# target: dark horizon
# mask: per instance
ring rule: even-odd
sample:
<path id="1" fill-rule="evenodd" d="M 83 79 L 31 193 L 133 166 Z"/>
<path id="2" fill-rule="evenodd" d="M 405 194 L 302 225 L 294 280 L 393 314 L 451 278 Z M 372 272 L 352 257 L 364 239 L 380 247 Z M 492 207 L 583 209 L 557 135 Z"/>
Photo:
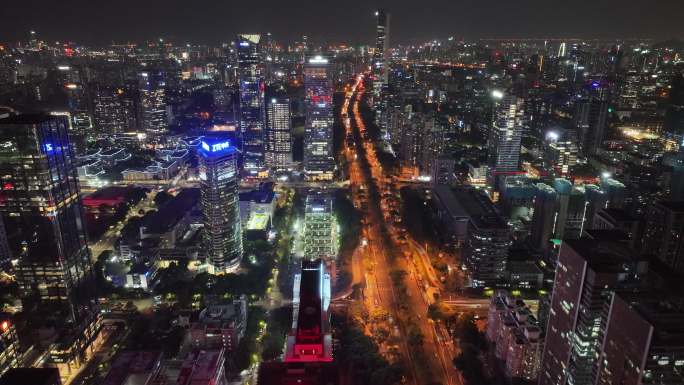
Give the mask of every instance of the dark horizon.
<path id="1" fill-rule="evenodd" d="M 202 9 L 197 2 L 185 2 L 178 0 L 155 0 L 140 2 L 125 0 L 103 3 L 84 0 L 73 0 L 69 6 L 50 0 L 27 0 L 23 1 L 8 1 L 1 10 L 3 22 L 0 26 L 0 41 L 11 42 L 26 41 L 30 30 L 37 31 L 39 38 L 46 41 L 69 41 L 90 45 L 149 41 L 162 36 L 178 43 L 216 43 L 230 41 L 236 33 L 247 32 L 272 33 L 276 40 L 294 41 L 307 34 L 313 41 L 323 40 L 356 44 L 372 44 L 374 37 L 374 9 L 385 8 L 391 15 L 391 45 L 454 37 L 458 39 L 507 38 L 656 39 L 661 40 L 684 38 L 684 31 L 679 20 L 684 12 L 684 3 L 680 0 L 661 0 L 647 5 L 619 0 L 582 0 L 561 3 L 537 0 L 525 0 L 515 3 L 501 3 L 491 0 L 434 1 L 432 7 L 421 7 L 417 2 L 378 0 L 371 3 L 357 2 L 332 3 L 304 0 L 296 3 L 271 0 L 263 0 L 259 9 L 252 9 L 253 2 L 236 2 L 216 3 Z"/>

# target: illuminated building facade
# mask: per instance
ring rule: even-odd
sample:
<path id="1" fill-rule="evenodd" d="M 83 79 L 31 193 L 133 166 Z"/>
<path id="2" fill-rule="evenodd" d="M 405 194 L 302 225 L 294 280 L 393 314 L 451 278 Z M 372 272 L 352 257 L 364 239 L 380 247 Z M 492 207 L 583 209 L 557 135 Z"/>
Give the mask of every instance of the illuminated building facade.
<path id="1" fill-rule="evenodd" d="M 11 319 L 4 315 L 0 315 L 0 376 L 1 376 L 10 369 L 18 366 L 19 362 L 19 343 L 16 328 Z"/>
<path id="2" fill-rule="evenodd" d="M 521 379 L 528 381 L 536 381 L 540 368 L 543 345 L 541 326 L 530 310 L 522 300 L 513 297 L 503 290 L 493 296 L 489 309 L 486 334 L 487 339 L 495 346 L 494 353 L 496 357 L 504 363 L 504 373 L 508 380 Z"/>
<path id="3" fill-rule="evenodd" d="M 301 273 L 295 276 L 293 299 L 293 322 L 291 331 L 287 337 L 285 357 L 284 361 L 287 363 L 304 362 L 308 363 L 329 362 L 333 361 L 332 352 L 332 337 L 330 327 L 329 307 L 331 296 L 330 275 L 325 270 L 325 264 L 320 260 L 302 260 Z"/>
<path id="4" fill-rule="evenodd" d="M 579 146 L 581 151 L 585 156 L 590 155 L 595 155 L 597 151 L 601 146 L 606 134 L 609 104 L 609 89 L 607 84 L 597 81 L 592 81 L 585 89 L 576 104 L 576 109 L 574 119 L 576 128 L 579 138 Z"/>
<path id="5" fill-rule="evenodd" d="M 106 134 L 114 134 L 126 132 L 128 121 L 126 111 L 119 93 L 124 91 L 122 90 L 101 87 L 96 89 L 93 102 L 94 108 L 94 121 L 97 131 Z"/>
<path id="6" fill-rule="evenodd" d="M 192 324 L 190 330 L 190 338 L 192 346 L 197 349 L 225 349 L 226 353 L 230 354 L 234 353 L 241 339 L 244 335 L 246 329 L 247 317 L 247 302 L 245 298 L 239 298 L 226 303 L 214 301 L 208 304 L 206 308 L 200 312 L 198 322 Z"/>
<path id="7" fill-rule="evenodd" d="M 267 118 L 266 147 L 265 160 L 268 167 L 273 170 L 285 170 L 292 166 L 292 146 L 290 108 L 290 99 L 285 97 L 275 98 L 270 99 L 267 105 Z"/>
<path id="8" fill-rule="evenodd" d="M 337 251 L 337 232 L 335 220 L 333 213 L 333 199 L 328 195 L 320 193 L 307 194 L 305 205 L 304 229 L 305 257 L 310 259 L 321 258 L 335 258 Z"/>
<path id="9" fill-rule="evenodd" d="M 240 99 L 239 104 L 239 118 L 240 132 L 242 139 L 242 152 L 244 175 L 250 177 L 259 177 L 265 170 L 264 140 L 265 116 L 264 94 L 265 86 L 262 72 L 261 53 L 259 48 L 261 36 L 257 34 L 239 34 L 236 43 L 238 66 L 238 75 Z"/>
<path id="10" fill-rule="evenodd" d="M 74 154 L 69 142 L 67 117 L 36 114 L 22 114 L 0 119 L 0 211 L 3 217 L 8 241 L 13 258 L 20 260 L 16 269 L 17 282 L 24 296 L 35 296 L 45 301 L 54 301 L 71 305 L 70 318 L 75 319 L 79 304 L 88 303 L 92 294 L 93 276 L 90 253 L 88 249 Z"/>
<path id="11" fill-rule="evenodd" d="M 140 97 L 140 109 L 142 129 L 151 134 L 162 134 L 166 132 L 168 128 L 167 109 L 165 84 L 165 75 L 163 71 L 143 71 L 138 74 Z"/>
<path id="12" fill-rule="evenodd" d="M 380 102 L 382 89 L 388 82 L 388 77 L 387 60 L 389 52 L 389 39 L 390 17 L 389 13 L 382 9 L 378 9 L 375 13 L 377 19 L 376 32 L 376 42 L 372 65 L 372 69 L 374 78 L 373 85 L 373 92 L 377 102 Z"/>
<path id="13" fill-rule="evenodd" d="M 684 374 L 681 370 L 684 366 L 684 310 L 681 305 L 681 293 L 676 294 L 655 291 L 639 293 L 618 292 L 614 294 L 610 306 L 605 335 L 600 355 L 596 385 L 629 384 L 684 384 Z"/>
<path id="14" fill-rule="evenodd" d="M 576 133 L 574 130 L 555 130 L 547 133 L 544 143 L 544 159 L 549 169 L 555 171 L 557 175 L 567 176 L 571 168 L 577 164 L 578 151 Z"/>
<path id="15" fill-rule="evenodd" d="M 611 298 L 615 290 L 628 284 L 630 280 L 637 279 L 642 267 L 634 251 L 625 244 L 599 235 L 577 240 L 564 240 L 560 248 L 551 301 L 550 314 L 546 330 L 545 349 L 543 354 L 539 385 L 577 384 L 595 384 L 599 354 L 605 331 Z"/>
<path id="16" fill-rule="evenodd" d="M 497 99 L 492 127 L 490 128 L 488 141 L 489 159 L 490 185 L 494 187 L 498 185 L 497 181 L 504 176 L 519 172 L 519 163 L 523 125 L 522 121 L 524 114 L 523 108 L 524 104 L 524 99 L 508 94 L 506 95 L 495 95 L 495 99 Z"/>
<path id="17" fill-rule="evenodd" d="M 201 205 L 204 219 L 203 240 L 210 273 L 215 274 L 220 274 L 233 271 L 239 267 L 243 252 L 238 189 L 239 177 L 237 166 L 238 151 L 228 140 L 221 138 L 204 138 L 198 149 L 199 159 L 199 175 L 201 191 Z"/>
<path id="18" fill-rule="evenodd" d="M 305 66 L 304 71 L 306 114 L 304 145 L 304 169 L 306 178 L 310 180 L 332 180 L 335 167 L 333 152 L 333 122 L 332 85 L 328 72 L 328 59 L 318 56 L 309 59 Z"/>
<path id="19" fill-rule="evenodd" d="M 471 287 L 482 287 L 495 285 L 505 277 L 507 270 L 508 251 L 512 243 L 511 234 L 507 224 L 484 193 L 475 189 L 470 188 L 453 190 L 458 204 L 467 216 L 467 236 L 464 253 L 465 257 L 464 265 L 467 269 L 466 273 Z"/>

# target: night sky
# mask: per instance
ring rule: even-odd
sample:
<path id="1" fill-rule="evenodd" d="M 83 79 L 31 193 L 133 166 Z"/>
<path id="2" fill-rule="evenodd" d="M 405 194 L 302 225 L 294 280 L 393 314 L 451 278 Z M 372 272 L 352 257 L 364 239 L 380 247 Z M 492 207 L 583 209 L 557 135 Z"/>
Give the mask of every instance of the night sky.
<path id="1" fill-rule="evenodd" d="M 91 44 L 142 40 L 165 36 L 176 42 L 212 43 L 231 40 L 236 32 L 272 32 L 276 39 L 293 40 L 305 33 L 311 37 L 361 44 L 370 43 L 373 38 L 373 9 L 384 6 L 392 15 L 392 44 L 452 36 L 470 38 L 493 37 L 593 37 L 610 38 L 619 37 L 684 38 L 684 0 L 427 0 L 352 0 L 335 2 L 328 0 L 311 1 L 254 0 L 2 0 L 0 7 L 0 41 L 26 40 L 27 30 L 34 29 L 47 41 L 68 40 Z"/>

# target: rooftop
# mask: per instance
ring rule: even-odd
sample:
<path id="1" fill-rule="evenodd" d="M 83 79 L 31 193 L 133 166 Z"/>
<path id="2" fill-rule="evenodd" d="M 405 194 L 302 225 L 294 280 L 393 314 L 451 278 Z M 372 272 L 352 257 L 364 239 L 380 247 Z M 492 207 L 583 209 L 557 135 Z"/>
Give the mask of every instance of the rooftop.
<path id="1" fill-rule="evenodd" d="M 24 114 L 12 115 L 3 119 L 0 119 L 0 125 L 9 124 L 36 124 L 44 122 L 55 118 L 56 116 L 46 114 L 36 113 L 30 113 L 28 114 Z"/>
<path id="2" fill-rule="evenodd" d="M 508 229 L 507 225 L 485 193 L 479 190 L 472 188 L 460 188 L 451 190 L 456 200 L 470 218 L 471 222 L 478 228 L 493 228 Z"/>
<path id="3" fill-rule="evenodd" d="M 192 352 L 186 357 L 181 368 L 180 373 L 176 382 L 177 385 L 203 385 L 215 383 L 214 379 L 221 370 L 224 360 L 224 350 L 202 350 Z"/>
<path id="4" fill-rule="evenodd" d="M 118 354 L 104 380 L 103 385 L 142 385 L 146 383 L 147 379 L 151 378 L 159 367 L 162 357 L 162 351 L 146 351 L 124 351 Z"/>
<path id="5" fill-rule="evenodd" d="M 59 376 L 59 370 L 56 368 L 11 368 L 0 379 L 0 385 L 57 385 L 61 383 Z"/>
<path id="6" fill-rule="evenodd" d="M 147 226 L 147 232 L 154 234 L 159 234 L 164 233 L 177 223 L 190 209 L 198 203 L 200 196 L 200 191 L 196 188 L 182 189 L 179 194 L 159 208 L 159 210 L 149 215 L 145 216 L 144 226 Z"/>
<path id="7" fill-rule="evenodd" d="M 572 249 L 583 258 L 594 271 L 598 273 L 612 273 L 627 272 L 627 267 L 634 264 L 638 261 L 637 252 L 632 249 L 624 242 L 620 240 L 616 240 L 608 236 L 597 236 L 594 238 L 585 238 L 574 240 L 565 240 L 561 247 L 561 253 L 563 248 L 568 247 Z"/>

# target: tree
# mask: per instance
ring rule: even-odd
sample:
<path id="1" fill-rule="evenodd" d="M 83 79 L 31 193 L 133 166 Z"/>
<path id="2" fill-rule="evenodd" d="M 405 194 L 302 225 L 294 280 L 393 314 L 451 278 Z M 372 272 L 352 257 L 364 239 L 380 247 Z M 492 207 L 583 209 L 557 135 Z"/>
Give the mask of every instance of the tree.
<path id="1" fill-rule="evenodd" d="M 471 346 L 463 347 L 459 356 L 453 359 L 453 364 L 462 374 L 468 385 L 478 385 L 487 383 L 486 374 L 485 376 L 483 364 L 479 357 L 479 352 Z"/>
<path id="2" fill-rule="evenodd" d="M 160 191 L 162 192 L 157 193 L 154 199 L 154 201 L 155 205 L 159 207 L 167 203 L 168 202 L 173 199 L 173 195 L 172 195 L 165 191 Z"/>
<path id="3" fill-rule="evenodd" d="M 444 319 L 444 314 L 436 303 L 433 303 L 428 306 L 427 316 L 431 319 L 436 321 Z"/>
<path id="4" fill-rule="evenodd" d="M 422 332 L 416 324 L 412 324 L 409 329 L 407 341 L 410 346 L 414 348 L 422 348 L 424 341 L 424 336 Z"/>

